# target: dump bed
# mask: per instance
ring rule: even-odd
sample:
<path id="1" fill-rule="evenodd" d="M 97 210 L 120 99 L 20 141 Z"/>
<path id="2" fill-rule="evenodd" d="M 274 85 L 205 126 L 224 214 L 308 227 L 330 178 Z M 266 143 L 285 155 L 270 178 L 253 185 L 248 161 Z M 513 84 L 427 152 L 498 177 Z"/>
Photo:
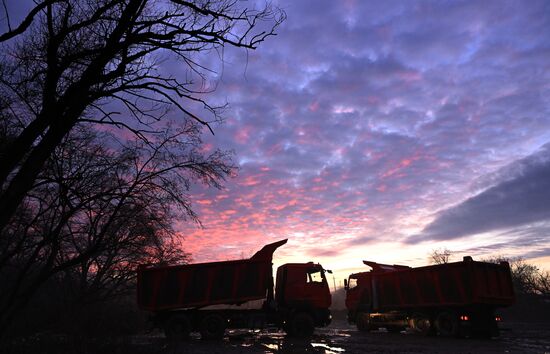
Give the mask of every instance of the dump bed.
<path id="1" fill-rule="evenodd" d="M 238 304 L 253 300 L 265 299 L 273 294 L 272 262 L 272 255 L 276 248 L 284 244 L 288 240 L 283 240 L 265 246 L 250 259 L 229 261 L 169 266 L 157 266 L 141 265 L 138 269 L 138 304 L 141 309 L 152 311 L 157 311 L 184 308 L 196 308 L 219 304 Z"/>
<path id="2" fill-rule="evenodd" d="M 465 260 L 467 261 L 415 268 L 404 268 L 392 271 L 372 273 L 377 301 L 373 304 L 381 310 L 415 308 L 422 307 L 490 305 L 496 307 L 508 306 L 514 303 L 514 294 L 509 265 L 505 262 L 497 264 Z"/>

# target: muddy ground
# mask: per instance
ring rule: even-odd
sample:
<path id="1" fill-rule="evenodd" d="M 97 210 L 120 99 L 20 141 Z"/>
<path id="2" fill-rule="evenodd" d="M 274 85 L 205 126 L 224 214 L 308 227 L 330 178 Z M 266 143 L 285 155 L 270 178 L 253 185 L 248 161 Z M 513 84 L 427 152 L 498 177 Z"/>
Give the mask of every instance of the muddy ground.
<path id="1" fill-rule="evenodd" d="M 550 323 L 535 324 L 531 323 L 509 323 L 501 326 L 501 337 L 489 339 L 464 339 L 433 337 L 426 337 L 407 332 L 389 333 L 382 329 L 376 332 L 362 333 L 342 320 L 336 320 L 327 328 L 317 329 L 314 336 L 309 340 L 288 339 L 284 333 L 275 329 L 256 331 L 228 331 L 223 341 L 213 342 L 200 340 L 199 335 L 192 335 L 188 341 L 177 343 L 168 343 L 160 332 L 153 332 L 132 338 L 131 345 L 138 352 L 215 354 L 252 353 L 447 353 L 550 353 Z"/>

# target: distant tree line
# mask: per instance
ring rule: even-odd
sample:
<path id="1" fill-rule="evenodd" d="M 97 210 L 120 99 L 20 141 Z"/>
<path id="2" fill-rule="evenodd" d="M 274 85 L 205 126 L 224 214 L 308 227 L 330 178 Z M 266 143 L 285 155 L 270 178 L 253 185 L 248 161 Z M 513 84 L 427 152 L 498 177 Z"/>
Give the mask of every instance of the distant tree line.
<path id="1" fill-rule="evenodd" d="M 209 91 L 205 84 L 211 69 L 203 65 L 199 55 L 217 53 L 222 57 L 225 46 L 253 49 L 270 36 L 284 19 L 284 12 L 267 5 L 261 8 L 246 8 L 238 0 L 36 0 L 20 23 L 13 25 L 9 9 L 17 3 L 3 0 L 3 28 L 8 29 L 0 37 L 0 335 L 5 337 L 33 303 L 43 301 L 37 310 L 54 300 L 41 297 L 41 291 L 49 289 L 76 307 L 122 296 L 132 289 L 136 264 L 151 262 L 186 262 L 190 257 L 181 248 L 172 226 L 175 220 L 199 220 L 192 208 L 190 189 L 195 182 L 219 189 L 225 179 L 235 173 L 231 152 L 204 149 L 201 133 L 219 119 L 223 107 L 211 105 L 206 99 Z"/>

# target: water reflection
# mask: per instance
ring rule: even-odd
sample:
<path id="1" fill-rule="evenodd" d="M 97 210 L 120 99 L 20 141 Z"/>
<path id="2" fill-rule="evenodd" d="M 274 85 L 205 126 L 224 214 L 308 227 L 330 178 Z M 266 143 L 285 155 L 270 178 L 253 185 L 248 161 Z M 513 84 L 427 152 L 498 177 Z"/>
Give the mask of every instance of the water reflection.
<path id="1" fill-rule="evenodd" d="M 312 340 L 307 340 L 284 337 L 280 340 L 273 343 L 262 343 L 262 344 L 266 350 L 265 353 L 315 353 L 336 354 L 345 352 L 345 349 L 339 347 L 335 344 L 329 341 L 328 343 L 319 338 Z M 262 340 L 264 341 L 272 338 L 266 337 Z"/>
<path id="2" fill-rule="evenodd" d="M 336 347 L 331 347 L 326 344 L 322 343 L 311 343 L 311 345 L 315 348 L 321 348 L 325 349 L 325 353 L 329 353 L 334 354 L 338 353 L 345 352 L 345 349 Z"/>
<path id="3" fill-rule="evenodd" d="M 191 335 L 189 340 L 176 343 L 170 348 L 169 352 L 174 354 L 185 353 L 210 354 L 217 352 L 222 348 L 227 354 L 244 352 L 251 353 L 281 354 L 292 353 L 339 354 L 346 352 L 346 342 L 352 334 L 353 330 L 346 328 L 326 328 L 319 330 L 309 339 L 302 339 L 287 336 L 284 331 L 272 328 L 259 331 L 239 330 L 227 330 L 225 338 L 221 341 L 207 341 L 201 340 L 199 335 Z"/>
<path id="4" fill-rule="evenodd" d="M 283 332 L 249 333 L 249 336 L 239 336 L 231 338 L 229 342 L 234 342 L 237 338 L 241 347 L 258 347 L 263 348 L 264 353 L 305 353 L 328 354 L 338 354 L 346 351 L 339 345 L 337 341 L 329 339 L 329 337 L 345 340 L 350 335 L 346 333 L 335 333 L 328 333 L 325 335 L 316 335 L 310 339 L 302 339 L 289 337 Z"/>

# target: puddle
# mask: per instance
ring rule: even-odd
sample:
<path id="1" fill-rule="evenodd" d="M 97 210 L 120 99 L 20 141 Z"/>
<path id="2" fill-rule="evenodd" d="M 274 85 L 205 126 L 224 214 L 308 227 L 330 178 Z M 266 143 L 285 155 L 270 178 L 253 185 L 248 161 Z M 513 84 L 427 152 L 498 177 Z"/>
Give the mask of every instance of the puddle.
<path id="1" fill-rule="evenodd" d="M 267 344 L 265 343 L 262 345 L 268 349 L 276 351 L 280 348 L 279 347 L 277 344 Z"/>
<path id="2" fill-rule="evenodd" d="M 322 343 L 311 343 L 311 346 L 315 348 L 321 348 L 325 349 L 325 353 L 329 354 L 333 354 L 345 352 L 345 349 L 336 347 L 332 347 L 326 344 Z"/>

